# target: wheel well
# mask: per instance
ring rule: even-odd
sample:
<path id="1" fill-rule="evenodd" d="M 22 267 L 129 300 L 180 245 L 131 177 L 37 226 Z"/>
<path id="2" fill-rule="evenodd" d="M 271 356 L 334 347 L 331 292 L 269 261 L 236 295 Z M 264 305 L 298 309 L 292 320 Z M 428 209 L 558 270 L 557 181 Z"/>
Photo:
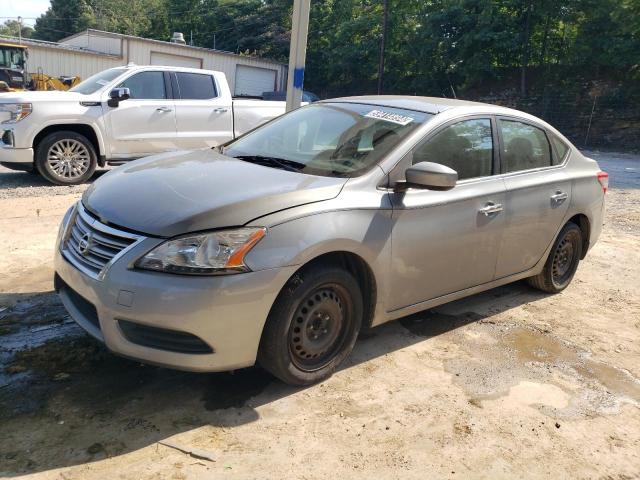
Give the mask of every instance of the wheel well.
<path id="1" fill-rule="evenodd" d="M 580 228 L 582 235 L 582 252 L 581 259 L 584 259 L 587 253 L 590 241 L 590 223 L 586 215 L 582 214 L 578 214 L 570 218 L 569 222 L 575 223 Z"/>
<path id="2" fill-rule="evenodd" d="M 341 267 L 350 272 L 356 279 L 361 289 L 363 296 L 364 315 L 363 320 L 363 327 L 366 328 L 370 327 L 374 316 L 377 297 L 377 293 L 376 280 L 370 267 L 365 260 L 356 254 L 345 251 L 337 251 L 320 255 L 303 266 L 302 268 L 307 268 L 314 265 L 331 263 Z"/>
<path id="3" fill-rule="evenodd" d="M 40 142 L 48 135 L 55 132 L 64 131 L 71 131 L 85 136 L 92 144 L 98 157 L 98 164 L 103 167 L 105 163 L 105 158 L 100 149 L 100 148 L 96 132 L 91 126 L 84 124 L 62 124 L 60 125 L 54 125 L 46 127 L 35 136 L 33 143 L 33 148 L 36 150 Z"/>

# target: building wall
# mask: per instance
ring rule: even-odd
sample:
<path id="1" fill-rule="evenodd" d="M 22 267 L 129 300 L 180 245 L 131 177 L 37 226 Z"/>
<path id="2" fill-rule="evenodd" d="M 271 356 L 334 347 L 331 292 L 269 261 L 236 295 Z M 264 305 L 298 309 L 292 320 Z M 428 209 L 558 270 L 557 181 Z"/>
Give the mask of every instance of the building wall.
<path id="1" fill-rule="evenodd" d="M 257 58 L 236 55 L 205 49 L 135 38 L 105 33 L 89 31 L 89 32 L 65 39 L 61 43 L 100 52 L 123 57 L 119 64 L 125 64 L 132 62 L 138 65 L 151 65 L 151 53 L 154 52 L 185 57 L 192 59 L 197 59 L 204 69 L 220 71 L 225 74 L 230 86 L 231 92 L 235 92 L 236 65 L 245 65 L 268 69 L 276 71 L 276 81 L 278 90 L 284 90 L 286 85 L 286 67 L 282 64 Z M 103 58 L 102 64 L 110 64 L 106 67 L 93 69 L 92 74 L 105 68 L 113 66 L 110 61 L 106 62 Z M 183 62 L 176 62 L 177 66 Z M 81 76 L 86 79 L 86 74 Z"/>
<path id="2" fill-rule="evenodd" d="M 121 58 L 74 51 L 50 46 L 44 46 L 29 44 L 28 47 L 29 56 L 27 60 L 27 71 L 31 73 L 37 73 L 40 68 L 43 73 L 52 76 L 79 76 L 84 79 L 102 70 L 122 65 L 123 62 Z"/>

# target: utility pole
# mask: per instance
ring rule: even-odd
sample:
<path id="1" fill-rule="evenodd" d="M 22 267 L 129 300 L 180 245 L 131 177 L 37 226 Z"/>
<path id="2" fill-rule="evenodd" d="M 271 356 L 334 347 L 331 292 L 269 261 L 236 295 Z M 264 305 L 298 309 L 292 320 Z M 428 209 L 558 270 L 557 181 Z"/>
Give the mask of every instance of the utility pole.
<path id="1" fill-rule="evenodd" d="M 380 95 L 382 94 L 383 86 L 383 82 L 385 62 L 385 48 L 388 26 L 388 0 L 383 0 L 383 20 L 382 33 L 380 45 L 380 53 L 378 73 L 378 77 L 377 94 Z"/>
<path id="2" fill-rule="evenodd" d="M 294 0 L 292 20 L 292 25 L 288 74 L 287 84 L 286 107 L 287 112 L 297 108 L 301 105 L 303 91 L 308 31 L 310 8 L 310 0 Z"/>
<path id="3" fill-rule="evenodd" d="M 20 46 L 22 42 L 22 20 L 23 20 L 21 16 L 18 16 L 18 32 L 19 42 Z"/>

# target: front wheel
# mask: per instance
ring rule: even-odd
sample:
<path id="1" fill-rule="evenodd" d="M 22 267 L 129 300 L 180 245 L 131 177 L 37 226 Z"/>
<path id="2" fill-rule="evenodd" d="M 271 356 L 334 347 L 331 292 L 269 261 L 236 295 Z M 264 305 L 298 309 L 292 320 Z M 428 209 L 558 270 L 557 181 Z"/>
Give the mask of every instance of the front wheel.
<path id="1" fill-rule="evenodd" d="M 294 385 L 308 385 L 329 377 L 352 350 L 361 327 L 363 312 L 362 294 L 355 278 L 348 272 L 336 266 L 326 265 L 304 269 L 293 277 L 282 290 L 270 312 L 260 343 L 258 361 L 261 366 L 285 382 Z"/>
<path id="2" fill-rule="evenodd" d="M 582 232 L 576 224 L 569 222 L 563 227 L 555 241 L 549 256 L 541 273 L 528 279 L 529 284 L 538 289 L 550 293 L 557 293 L 563 290 L 570 284 L 577 269 L 582 253 Z"/>
<path id="3" fill-rule="evenodd" d="M 48 134 L 36 147 L 35 157 L 37 169 L 49 182 L 60 185 L 74 185 L 82 183 L 89 179 L 95 171 L 97 166 L 97 155 L 91 142 L 83 135 L 70 131 L 61 131 Z"/>

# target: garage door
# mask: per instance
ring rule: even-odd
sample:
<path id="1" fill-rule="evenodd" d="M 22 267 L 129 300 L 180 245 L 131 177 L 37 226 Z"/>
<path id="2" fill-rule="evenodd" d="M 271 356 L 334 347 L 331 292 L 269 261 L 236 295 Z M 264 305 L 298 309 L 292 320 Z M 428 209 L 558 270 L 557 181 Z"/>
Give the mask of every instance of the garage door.
<path id="1" fill-rule="evenodd" d="M 252 96 L 259 96 L 266 91 L 274 91 L 276 83 L 276 71 L 274 70 L 242 65 L 236 65 L 235 88 L 235 96 L 245 95 Z"/>
<path id="2" fill-rule="evenodd" d="M 151 58 L 150 65 L 159 65 L 194 68 L 202 68 L 202 60 L 199 58 L 156 52 L 151 52 Z"/>

